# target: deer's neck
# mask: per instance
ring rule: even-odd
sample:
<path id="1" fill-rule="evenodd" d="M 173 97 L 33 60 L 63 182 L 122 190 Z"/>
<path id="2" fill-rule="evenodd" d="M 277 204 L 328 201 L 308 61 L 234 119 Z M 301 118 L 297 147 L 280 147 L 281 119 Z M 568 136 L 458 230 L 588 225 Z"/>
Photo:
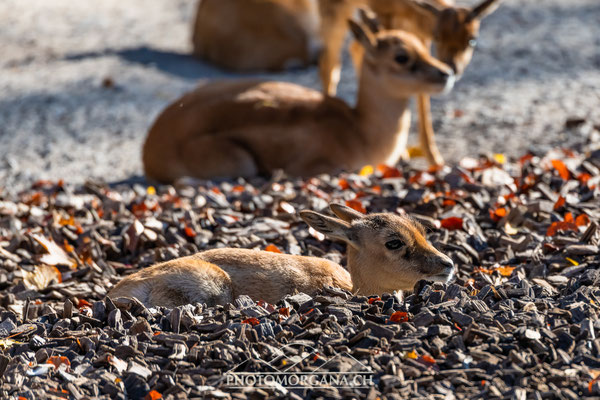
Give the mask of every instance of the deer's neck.
<path id="1" fill-rule="evenodd" d="M 373 272 L 369 269 L 370 261 L 368 257 L 364 258 L 361 258 L 359 252 L 350 245 L 348 245 L 347 252 L 348 262 L 347 267 L 350 273 L 352 281 L 352 292 L 364 295 L 380 294 L 385 292 L 390 293 L 400 288 L 394 286 L 395 279 L 391 276 L 387 277 L 383 276 L 373 276 Z M 387 287 L 376 282 L 388 282 L 390 283 Z"/>
<path id="2" fill-rule="evenodd" d="M 410 111 L 408 107 L 409 97 L 393 96 L 387 95 L 382 83 L 373 78 L 372 74 L 363 67 L 360 81 L 356 111 L 364 146 L 365 163 L 370 164 L 384 163 L 390 165 L 395 165 L 406 150 L 408 132 L 410 125 Z"/>

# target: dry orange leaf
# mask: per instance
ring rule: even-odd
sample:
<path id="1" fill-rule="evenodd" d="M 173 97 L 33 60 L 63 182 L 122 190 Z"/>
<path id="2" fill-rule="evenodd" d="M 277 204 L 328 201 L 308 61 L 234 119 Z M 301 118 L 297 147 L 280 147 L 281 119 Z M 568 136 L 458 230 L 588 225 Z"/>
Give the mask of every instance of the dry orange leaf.
<path id="1" fill-rule="evenodd" d="M 279 314 L 285 317 L 289 317 L 290 316 L 290 312 L 288 307 L 283 307 L 278 310 Z"/>
<path id="2" fill-rule="evenodd" d="M 500 275 L 507 277 L 511 276 L 512 274 L 512 273 L 516 267 L 506 266 L 502 266 L 497 268 L 497 271 L 499 271 Z"/>
<path id="3" fill-rule="evenodd" d="M 144 400 L 157 400 L 163 398 L 162 394 L 155 390 L 151 390 L 144 398 Z"/>
<path id="4" fill-rule="evenodd" d="M 556 221 L 551 224 L 547 230 L 546 235 L 547 236 L 555 236 L 558 232 L 559 231 L 565 231 L 572 230 L 577 232 L 578 230 L 576 223 L 572 223 L 564 221 Z"/>
<path id="5" fill-rule="evenodd" d="M 63 356 L 50 356 L 46 362 L 47 364 L 51 364 L 55 366 L 54 367 L 58 369 L 62 364 L 66 365 L 70 368 L 70 362 L 68 358 Z"/>
<path id="6" fill-rule="evenodd" d="M 266 246 L 265 251 L 267 251 L 277 253 L 282 253 L 280 249 L 276 246 L 272 244 L 270 244 Z"/>
<path id="7" fill-rule="evenodd" d="M 575 221 L 572 213 L 571 212 L 567 212 L 564 217 L 564 221 L 570 223 L 574 223 L 574 221 Z"/>
<path id="8" fill-rule="evenodd" d="M 351 208 L 364 214 L 366 213 L 366 209 L 365 208 L 361 202 L 357 200 L 348 200 L 345 205 Z"/>
<path id="9" fill-rule="evenodd" d="M 555 203 L 553 208 L 555 211 L 559 209 L 564 206 L 566 200 L 565 199 L 563 196 L 559 196 L 559 197 Z"/>
<path id="10" fill-rule="evenodd" d="M 343 178 L 340 178 L 338 182 L 339 187 L 343 190 L 346 190 L 350 188 L 350 186 L 347 180 Z"/>
<path id="11" fill-rule="evenodd" d="M 413 350 L 405 355 L 407 356 L 405 357 L 412 359 L 417 359 L 418 357 L 418 355 L 415 350 Z"/>
<path id="12" fill-rule="evenodd" d="M 379 164 L 377 167 L 377 171 L 381 173 L 383 179 L 384 178 L 388 178 L 401 177 L 402 173 L 396 168 L 383 164 Z"/>
<path id="13" fill-rule="evenodd" d="M 242 321 L 242 323 L 250 324 L 250 325 L 254 326 L 260 324 L 260 322 L 257 318 L 253 317 L 251 317 Z"/>
<path id="14" fill-rule="evenodd" d="M 458 217 L 450 217 L 441 220 L 441 226 L 446 229 L 451 230 L 455 230 L 462 229 L 463 225 L 463 219 Z"/>
<path id="15" fill-rule="evenodd" d="M 420 357 L 419 358 L 418 360 L 427 364 L 431 364 L 432 365 L 436 363 L 435 359 L 432 357 L 428 355 L 424 355 Z"/>
<path id="16" fill-rule="evenodd" d="M 372 297 L 374 298 L 369 298 L 368 301 L 369 304 L 373 304 L 372 303 L 377 301 L 381 301 L 381 298 L 379 297 Z"/>
<path id="17" fill-rule="evenodd" d="M 395 311 L 390 317 L 389 321 L 391 322 L 398 323 L 407 322 L 408 320 L 408 314 L 405 312 L 399 311 Z"/>
<path id="18" fill-rule="evenodd" d="M 560 177 L 564 180 L 568 180 L 570 176 L 570 174 L 566 166 L 561 160 L 555 159 L 550 161 L 554 169 L 559 173 Z"/>
<path id="19" fill-rule="evenodd" d="M 576 227 L 577 226 L 586 226 L 590 224 L 590 220 L 588 216 L 585 214 L 580 214 L 575 220 Z"/>
<path id="20" fill-rule="evenodd" d="M 185 234 L 189 237 L 192 238 L 196 236 L 196 233 L 190 226 L 186 226 L 184 230 Z"/>

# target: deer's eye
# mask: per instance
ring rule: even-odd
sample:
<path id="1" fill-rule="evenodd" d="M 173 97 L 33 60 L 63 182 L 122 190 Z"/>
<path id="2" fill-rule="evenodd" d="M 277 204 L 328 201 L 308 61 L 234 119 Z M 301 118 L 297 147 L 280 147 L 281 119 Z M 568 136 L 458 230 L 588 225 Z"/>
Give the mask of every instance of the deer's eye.
<path id="1" fill-rule="evenodd" d="M 410 58 L 405 54 L 397 54 L 394 59 L 397 63 L 401 64 L 405 64 L 409 62 Z"/>
<path id="2" fill-rule="evenodd" d="M 392 240 L 385 243 L 386 248 L 390 250 L 395 250 L 399 249 L 404 246 L 404 243 L 400 240 L 395 239 L 397 240 Z"/>
<path id="3" fill-rule="evenodd" d="M 475 48 L 477 45 L 477 38 L 471 38 L 468 43 L 470 47 Z"/>

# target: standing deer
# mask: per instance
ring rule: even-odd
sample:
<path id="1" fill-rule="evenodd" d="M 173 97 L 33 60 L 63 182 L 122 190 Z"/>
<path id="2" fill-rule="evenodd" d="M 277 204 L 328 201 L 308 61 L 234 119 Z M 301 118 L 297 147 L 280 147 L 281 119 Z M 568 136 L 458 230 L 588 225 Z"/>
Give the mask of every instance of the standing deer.
<path id="1" fill-rule="evenodd" d="M 378 294 L 387 292 L 412 290 L 416 282 L 422 279 L 443 282 L 449 282 L 454 274 L 454 265 L 451 259 L 433 247 L 426 239 L 422 226 L 411 218 L 388 213 L 365 215 L 345 206 L 333 204 L 329 207 L 338 218 L 334 218 L 311 211 L 302 211 L 300 215 L 308 225 L 328 236 L 346 242 L 348 246 L 348 270 L 333 262 L 321 258 L 280 254 L 271 252 L 229 248 L 210 250 L 155 265 L 137 272 L 123 279 L 108 294 L 109 298 L 134 297 L 147 306 L 175 307 L 191 303 L 206 303 L 210 306 L 231 303 L 238 295 L 249 295 L 254 301 L 263 300 L 274 304 L 286 295 L 297 291 L 315 295 L 325 284 L 365 295 Z"/>
<path id="2" fill-rule="evenodd" d="M 358 101 L 356 107 L 352 108 L 342 101 L 298 85 L 282 82 L 246 80 L 212 82 L 203 86 L 177 100 L 161 113 L 150 130 L 143 148 L 143 162 L 147 176 L 162 182 L 171 182 L 185 176 L 204 178 L 250 177 L 282 169 L 291 175 L 302 176 L 336 172 L 341 169 L 355 170 L 367 164 L 395 164 L 405 152 L 410 121 L 409 98 L 419 93 L 439 93 L 452 87 L 454 78 L 451 68 L 431 56 L 425 46 L 415 35 L 402 31 L 384 31 L 364 13 L 360 13 L 368 29 L 353 21 L 349 21 L 352 32 L 364 50 L 364 58 L 359 79 Z"/>
<path id="3" fill-rule="evenodd" d="M 281 70 L 289 67 L 309 65 L 316 61 L 320 44 L 318 37 L 319 19 L 316 0 L 200 0 L 198 7 L 192 38 L 194 55 L 224 68 L 240 71 L 267 70 Z"/>
<path id="4" fill-rule="evenodd" d="M 401 29 L 415 34 L 429 49 L 434 42 L 437 58 L 452 67 L 458 79 L 461 76 L 472 57 L 477 41 L 481 20 L 495 10 L 499 4 L 500 0 L 485 0 L 473 8 L 455 6 L 447 0 L 320 0 L 321 34 L 324 46 L 319 60 L 320 76 L 324 92 L 331 96 L 335 95 L 340 76 L 341 61 L 340 55 L 347 29 L 345 21 L 352 15 L 358 6 L 368 6 L 373 10 L 386 29 Z M 419 118 L 419 133 L 421 148 L 429 162 L 434 165 L 443 165 L 443 159 L 435 143 L 431 115 L 429 96 L 425 93 L 417 95 L 417 102 Z M 352 45 L 351 52 L 355 66 L 359 69 L 362 56 L 360 46 Z"/>

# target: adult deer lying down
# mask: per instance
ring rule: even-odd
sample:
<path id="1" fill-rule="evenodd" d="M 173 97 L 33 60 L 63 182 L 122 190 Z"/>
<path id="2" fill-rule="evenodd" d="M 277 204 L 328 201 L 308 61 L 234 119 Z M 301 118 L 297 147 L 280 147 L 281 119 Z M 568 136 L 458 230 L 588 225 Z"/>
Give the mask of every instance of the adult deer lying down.
<path id="1" fill-rule="evenodd" d="M 318 7 L 315 0 L 200 0 L 192 35 L 195 56 L 222 67 L 239 71 L 262 70 L 278 70 L 296 66 L 306 66 L 316 61 L 320 47 Z"/>
<path id="2" fill-rule="evenodd" d="M 354 170 L 368 164 L 395 164 L 405 151 L 408 131 L 410 123 L 409 98 L 419 93 L 437 93 L 452 87 L 454 79 L 451 69 L 431 56 L 425 47 L 414 35 L 401 31 L 379 31 L 373 21 L 369 21 L 370 30 L 350 20 L 352 32 L 365 51 L 364 62 L 360 77 L 357 106 L 353 109 L 341 100 L 327 97 L 316 91 L 292 83 L 239 80 L 209 83 L 182 97 L 163 111 L 150 130 L 143 149 L 144 168 L 148 177 L 168 183 L 184 176 L 200 178 L 245 177 L 271 173 L 274 169 L 283 169 L 290 175 L 303 176 L 334 172 L 341 169 Z"/>
<path id="3" fill-rule="evenodd" d="M 333 204 L 329 207 L 338 218 L 330 217 L 311 211 L 302 211 L 300 215 L 306 223 L 329 237 L 345 241 L 348 246 L 348 271 L 336 263 L 320 258 L 280 254 L 271 252 L 229 248 L 211 250 L 159 264 L 142 270 L 125 278 L 107 295 L 111 298 L 134 297 L 147 306 L 175 307 L 180 305 L 199 302 L 210 305 L 230 303 L 239 295 L 247 295 L 256 301 L 261 300 L 273 303 L 296 291 L 313 294 L 326 285 L 338 287 L 361 294 L 367 295 L 404 290 L 412 290 L 417 281 L 423 279 L 444 282 L 450 281 L 454 274 L 454 265 L 450 258 L 436 249 L 426 240 L 422 226 L 411 218 L 388 213 L 365 215 L 345 206 Z"/>
<path id="4" fill-rule="evenodd" d="M 321 33 L 323 48 L 319 61 L 320 76 L 324 91 L 331 96 L 335 95 L 340 76 L 341 60 L 340 55 L 347 31 L 346 19 L 353 14 L 358 6 L 367 6 L 372 8 L 385 29 L 402 29 L 414 34 L 429 48 L 434 42 L 437 58 L 452 67 L 456 76 L 460 77 L 471 60 L 479 32 L 481 20 L 495 10 L 501 0 L 484 0 L 475 7 L 460 7 L 447 0 L 320 0 L 319 4 L 321 17 Z M 443 159 L 434 141 L 431 119 L 429 95 L 422 94 L 417 97 L 419 117 L 419 132 L 421 148 L 430 163 L 439 165 L 443 164 Z M 359 45 L 351 45 L 351 52 L 354 63 L 357 69 L 361 63 L 362 52 Z"/>

